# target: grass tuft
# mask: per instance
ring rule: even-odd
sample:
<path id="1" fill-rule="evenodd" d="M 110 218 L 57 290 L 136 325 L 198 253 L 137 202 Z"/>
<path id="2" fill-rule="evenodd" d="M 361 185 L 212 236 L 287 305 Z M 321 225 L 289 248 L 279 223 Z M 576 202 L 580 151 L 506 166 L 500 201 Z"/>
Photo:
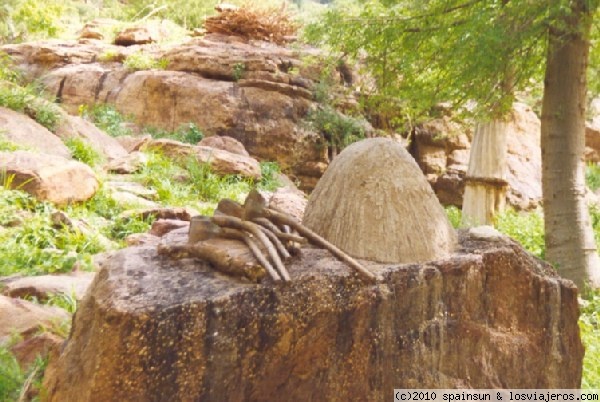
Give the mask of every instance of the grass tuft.
<path id="1" fill-rule="evenodd" d="M 94 167 L 103 161 L 102 155 L 98 152 L 88 143 L 81 138 L 73 137 L 74 138 L 69 138 L 63 141 L 64 143 L 71 152 L 73 158 L 90 166 Z"/>

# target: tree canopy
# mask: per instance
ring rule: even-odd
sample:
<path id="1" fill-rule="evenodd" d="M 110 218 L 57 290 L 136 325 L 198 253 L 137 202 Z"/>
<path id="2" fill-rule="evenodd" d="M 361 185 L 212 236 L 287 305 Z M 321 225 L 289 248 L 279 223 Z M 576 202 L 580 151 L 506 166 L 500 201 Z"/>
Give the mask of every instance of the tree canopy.
<path id="1" fill-rule="evenodd" d="M 467 110 L 481 117 L 492 117 L 503 114 L 513 102 L 515 93 L 530 90 L 541 82 L 544 70 L 548 29 L 552 25 L 560 29 L 558 16 L 570 13 L 569 2 L 564 0 L 549 2 L 529 0 L 434 0 L 422 1 L 400 0 L 367 0 L 354 5 L 339 3 L 328 11 L 320 22 L 307 28 L 306 33 L 310 41 L 328 46 L 346 56 L 363 61 L 376 84 L 365 92 L 371 99 L 388 105 L 391 99 L 400 100 L 404 114 L 412 118 L 425 114 L 438 102 L 450 102 L 455 109 L 467 106 Z"/>

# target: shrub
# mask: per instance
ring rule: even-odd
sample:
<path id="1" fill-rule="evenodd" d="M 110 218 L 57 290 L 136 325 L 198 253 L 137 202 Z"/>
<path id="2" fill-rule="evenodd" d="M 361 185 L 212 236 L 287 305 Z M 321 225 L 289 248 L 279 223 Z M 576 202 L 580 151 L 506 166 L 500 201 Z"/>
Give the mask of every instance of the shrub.
<path id="1" fill-rule="evenodd" d="M 25 380 L 26 376 L 21 370 L 17 361 L 13 354 L 5 347 L 0 347 L 0 401 L 18 401 L 20 390 Z"/>
<path id="2" fill-rule="evenodd" d="M 185 143 L 194 144 L 194 145 L 204 138 L 204 134 L 194 123 L 190 122 L 190 123 L 180 126 L 177 130 L 172 132 L 170 131 L 148 127 L 144 130 L 154 138 L 166 138 L 171 139 Z"/>
<path id="3" fill-rule="evenodd" d="M 586 347 L 586 351 L 583 364 L 583 375 L 581 387 L 585 389 L 596 389 L 600 388 L 600 290 L 587 293 L 581 301 L 581 314 L 579 322 L 582 340 Z"/>
<path id="4" fill-rule="evenodd" d="M 143 52 L 138 52 L 130 54 L 124 61 L 123 65 L 130 70 L 134 71 L 155 69 L 164 70 L 168 67 L 168 60 L 160 58 L 160 59 L 155 58 L 155 57 Z"/>
<path id="5" fill-rule="evenodd" d="M 586 183 L 589 188 L 593 191 L 595 191 L 600 188 L 600 167 L 597 163 L 587 164 L 586 175 Z"/>
<path id="6" fill-rule="evenodd" d="M 365 122 L 361 120 L 352 117 L 346 116 L 338 112 L 332 106 L 326 105 L 319 107 L 308 114 L 306 118 L 312 128 L 320 133 L 324 137 L 330 148 L 333 152 L 333 156 L 350 144 L 365 138 Z"/>
<path id="7" fill-rule="evenodd" d="M 4 81 L 0 80 L 0 106 L 22 113 L 26 114 L 51 131 L 55 130 L 57 125 L 60 120 L 60 114 L 57 106 L 41 98 L 43 94 L 41 90 L 34 85 L 21 86 L 11 81 L 6 80 Z M 0 65 L 0 75 L 3 68 Z M 13 77 L 10 79 L 17 79 Z"/>
<path id="8" fill-rule="evenodd" d="M 260 162 L 261 172 L 261 179 L 258 185 L 259 188 L 266 191 L 272 191 L 281 186 L 278 176 L 281 172 L 279 165 L 275 162 Z"/>
<path id="9" fill-rule="evenodd" d="M 79 108 L 79 114 L 84 118 L 94 123 L 98 127 L 113 137 L 116 137 L 133 134 L 131 130 L 124 125 L 128 120 L 112 106 L 107 104 L 97 104 L 90 107 L 86 105 L 81 105 Z"/>
<path id="10" fill-rule="evenodd" d="M 73 137 L 65 140 L 64 143 L 70 150 L 73 158 L 77 160 L 87 164 L 93 167 L 103 160 L 102 155 L 95 150 L 90 144 L 86 142 L 81 138 Z"/>

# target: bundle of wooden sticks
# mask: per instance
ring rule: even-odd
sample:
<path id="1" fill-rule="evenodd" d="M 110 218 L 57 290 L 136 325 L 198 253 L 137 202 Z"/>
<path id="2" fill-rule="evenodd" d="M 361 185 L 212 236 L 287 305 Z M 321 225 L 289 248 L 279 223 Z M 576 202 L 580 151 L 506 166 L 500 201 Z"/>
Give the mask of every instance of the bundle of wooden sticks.
<path id="1" fill-rule="evenodd" d="M 190 225 L 188 245 L 185 250 L 180 250 L 183 254 L 207 260 L 216 269 L 228 274 L 245 277 L 253 281 L 259 281 L 268 274 L 274 281 L 290 281 L 290 276 L 283 262 L 298 254 L 302 244 L 309 243 L 329 250 L 333 255 L 353 268 L 362 279 L 371 282 L 375 281 L 375 275 L 353 258 L 287 214 L 267 207 L 266 201 L 258 191 L 252 190 L 243 205 L 229 199 L 224 199 L 220 201 L 213 217 L 201 216 L 193 218 Z M 240 248 L 240 242 L 244 244 L 245 248 Z M 174 250 L 170 250 L 171 256 Z"/>

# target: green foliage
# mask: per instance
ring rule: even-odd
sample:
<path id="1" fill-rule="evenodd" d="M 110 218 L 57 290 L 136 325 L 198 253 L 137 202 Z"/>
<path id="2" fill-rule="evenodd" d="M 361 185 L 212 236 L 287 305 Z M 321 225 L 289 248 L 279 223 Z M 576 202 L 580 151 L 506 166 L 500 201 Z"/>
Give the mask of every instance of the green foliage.
<path id="1" fill-rule="evenodd" d="M 194 123 L 190 122 L 190 123 L 182 125 L 174 132 L 148 127 L 144 131 L 149 134 L 154 138 L 166 138 L 171 139 L 185 143 L 194 144 L 194 145 L 204 138 L 204 134 Z"/>
<path id="2" fill-rule="evenodd" d="M 92 122 L 98 127 L 110 135 L 116 137 L 133 134 L 131 130 L 124 125 L 129 121 L 111 105 L 105 104 L 97 104 L 92 106 L 82 105 L 79 108 L 79 115 Z"/>
<path id="3" fill-rule="evenodd" d="M 350 144 L 365 138 L 365 122 L 355 118 L 343 115 L 330 106 L 326 105 L 319 107 L 308 114 L 306 119 L 314 130 L 322 134 L 329 146 L 338 151 L 340 151 Z"/>
<path id="4" fill-rule="evenodd" d="M 595 191 L 600 188 L 600 166 L 596 163 L 588 164 L 586 171 L 586 183 L 589 188 L 593 191 Z"/>
<path id="5" fill-rule="evenodd" d="M 4 3 L 0 8 L 0 42 L 11 42 L 54 37 L 63 32 L 65 15 L 66 16 L 74 11 L 68 6 L 72 4 L 68 1 L 50 0 L 46 1 L 34 0 L 5 0 Z"/>
<path id="6" fill-rule="evenodd" d="M 126 57 L 123 63 L 124 66 L 130 70 L 134 71 L 141 70 L 147 70 L 154 69 L 165 70 L 168 66 L 169 63 L 168 60 L 160 58 L 158 59 L 151 55 L 140 51 L 137 52 L 133 53 Z"/>
<path id="7" fill-rule="evenodd" d="M 239 81 L 243 76 L 246 71 L 246 65 L 243 63 L 237 63 L 233 65 L 232 72 L 233 77 L 235 81 Z"/>
<path id="8" fill-rule="evenodd" d="M 124 240 L 128 236 L 135 233 L 143 233 L 147 232 L 150 228 L 154 218 L 151 217 L 147 219 L 138 218 L 134 217 L 116 217 L 113 223 L 110 227 L 110 231 L 107 233 L 112 239 L 119 240 Z"/>
<path id="9" fill-rule="evenodd" d="M 260 162 L 261 172 L 261 179 L 258 185 L 259 189 L 267 191 L 273 191 L 282 185 L 278 178 L 281 172 L 279 165 L 275 162 Z"/>
<path id="10" fill-rule="evenodd" d="M 75 294 L 76 293 L 72 292 L 68 294 L 63 293 L 51 294 L 45 304 L 52 306 L 61 308 L 72 314 L 74 314 L 77 308 L 77 299 Z"/>
<path id="11" fill-rule="evenodd" d="M 0 347 L 0 401 L 14 401 L 18 400 L 21 388 L 27 376 L 22 372 L 16 359 L 12 353 L 5 347 Z"/>
<path id="12" fill-rule="evenodd" d="M 198 162 L 195 158 L 191 157 L 176 161 L 169 158 L 159 153 L 151 153 L 147 164 L 137 176 L 138 180 L 143 184 L 156 190 L 161 201 L 169 205 L 178 206 L 190 206 L 202 209 L 209 207 L 213 207 L 216 202 L 222 198 L 230 198 L 242 200 L 252 187 L 251 181 L 234 176 L 221 176 L 214 173 L 207 164 Z"/>
<path id="13" fill-rule="evenodd" d="M 501 232 L 509 236 L 519 242 L 523 247 L 536 256 L 543 259 L 545 254 L 544 231 L 544 222 L 543 215 L 540 211 L 535 211 L 527 213 L 520 213 L 511 209 L 508 209 L 496 217 L 496 222 L 495 227 Z"/>
<path id="14" fill-rule="evenodd" d="M 445 208 L 445 211 L 450 222 L 455 229 L 461 228 L 462 212 L 460 209 L 455 206 L 449 206 Z"/>
<path id="15" fill-rule="evenodd" d="M 0 151 L 8 151 L 10 152 L 18 150 L 25 149 L 25 148 L 7 139 L 4 133 L 0 130 Z"/>
<path id="16" fill-rule="evenodd" d="M 69 148 L 74 159 L 80 161 L 89 165 L 93 167 L 100 163 L 103 159 L 102 155 L 97 151 L 88 143 L 82 139 L 77 137 L 67 138 L 67 139 L 63 141 L 65 145 Z"/>
<path id="17" fill-rule="evenodd" d="M 6 81 L 11 83 L 18 84 L 22 82 L 22 76 L 15 67 L 13 62 L 9 55 L 3 51 L 0 51 L 0 81 Z"/>
<path id="18" fill-rule="evenodd" d="M 586 351 L 583 364 L 583 375 L 581 388 L 586 389 L 600 389 L 600 291 L 597 290 L 593 292 L 588 292 L 581 301 L 581 314 L 579 322 L 582 340 L 586 348 Z"/>
<path id="19" fill-rule="evenodd" d="M 17 71 L 11 59 L 6 53 L 0 52 L 0 106 L 11 109 L 18 112 L 26 114 L 51 131 L 54 131 L 60 119 L 60 115 L 57 106 L 43 99 L 43 92 L 37 85 L 33 84 L 22 86 L 22 77 Z"/>
<path id="20" fill-rule="evenodd" d="M 375 80 L 375 88 L 363 94 L 374 104 L 385 105 L 398 102 L 402 109 L 400 114 L 412 121 L 428 113 L 438 102 L 452 102 L 455 110 L 471 99 L 477 102 L 473 113 L 486 116 L 503 114 L 512 103 L 514 94 L 528 86 L 530 78 L 541 78 L 543 71 L 547 23 L 558 10 L 544 2 L 473 2 L 458 0 L 434 0 L 425 2 L 373 0 L 352 6 L 345 2 L 339 6 L 328 9 L 319 22 L 311 25 L 305 31 L 306 38 L 313 43 L 330 46 L 334 50 L 354 58 L 364 60 L 364 65 Z M 515 85 L 507 88 L 504 84 L 512 81 Z"/>

